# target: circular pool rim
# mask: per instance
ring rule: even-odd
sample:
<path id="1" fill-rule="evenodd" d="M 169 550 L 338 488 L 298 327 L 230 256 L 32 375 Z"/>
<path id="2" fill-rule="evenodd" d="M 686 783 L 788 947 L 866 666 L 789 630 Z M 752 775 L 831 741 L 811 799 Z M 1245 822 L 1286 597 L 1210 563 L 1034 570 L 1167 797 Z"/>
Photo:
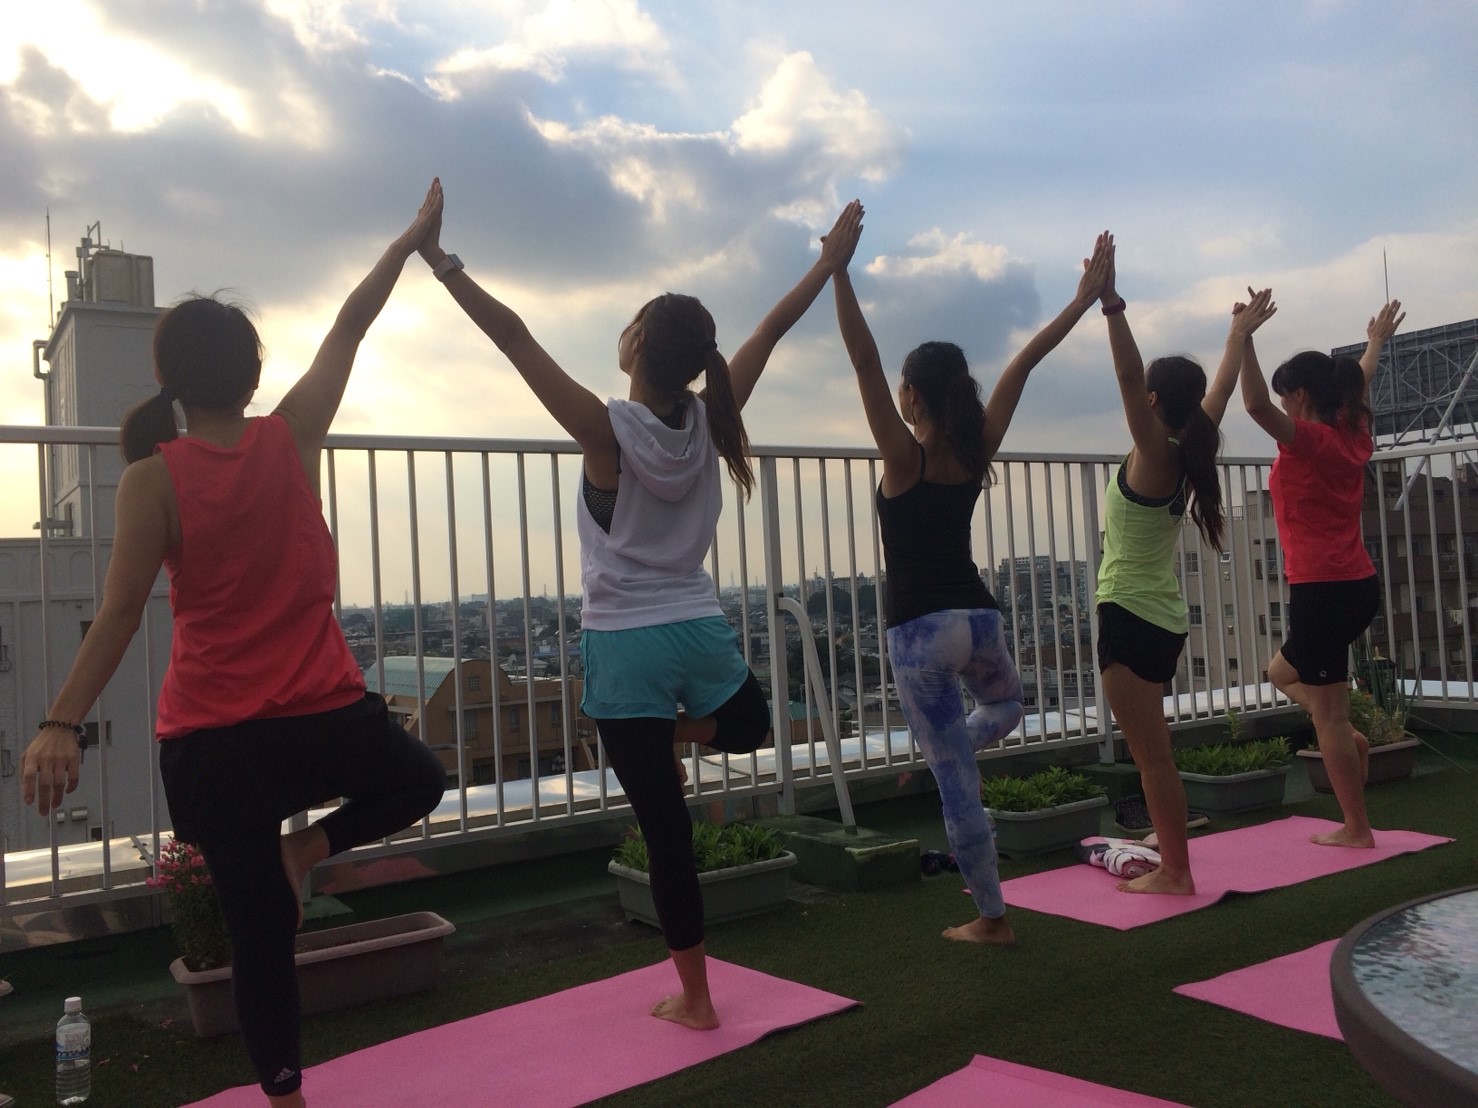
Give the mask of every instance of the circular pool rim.
<path id="1" fill-rule="evenodd" d="M 1346 1043 L 1359 1064 L 1388 1092 L 1407 1104 L 1478 1104 L 1478 1075 L 1419 1041 L 1393 1021 L 1374 1004 L 1354 978 L 1352 959 L 1354 948 L 1370 929 L 1396 914 L 1419 905 L 1459 895 L 1478 892 L 1478 885 L 1468 885 L 1422 896 L 1388 908 L 1358 923 L 1339 941 L 1330 962 L 1330 975 L 1336 1018 Z"/>

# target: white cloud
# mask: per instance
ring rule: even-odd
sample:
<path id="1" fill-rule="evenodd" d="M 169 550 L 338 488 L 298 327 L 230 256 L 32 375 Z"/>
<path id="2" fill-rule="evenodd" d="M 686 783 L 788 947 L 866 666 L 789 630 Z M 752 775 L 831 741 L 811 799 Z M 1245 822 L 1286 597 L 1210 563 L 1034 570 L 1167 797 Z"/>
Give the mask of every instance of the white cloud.
<path id="1" fill-rule="evenodd" d="M 572 58 L 605 57 L 614 59 L 622 68 L 670 77 L 669 47 L 659 25 L 633 0 L 552 0 L 538 5 L 510 5 L 506 39 L 495 46 L 461 48 L 436 64 L 432 87 L 448 98 L 459 95 L 458 77 L 490 70 L 528 72 L 552 83 L 562 79 Z"/>
<path id="2" fill-rule="evenodd" d="M 188 66 L 157 45 L 136 38 L 107 32 L 91 6 L 78 0 L 54 0 L 46 5 L 14 4 L 6 10 L 7 34 L 12 48 L 0 74 L 0 82 L 11 85 L 29 69 L 34 73 L 38 56 L 68 75 L 87 98 L 101 108 L 109 129 L 136 133 L 154 127 L 165 114 L 191 100 L 207 101 L 243 131 L 249 117 L 240 94 L 219 82 L 192 72 Z M 34 133 L 47 133 L 59 129 L 92 130 L 100 120 L 88 113 L 84 118 L 74 111 L 57 111 L 40 99 L 26 97 L 24 86 L 16 90 Z"/>
<path id="3" fill-rule="evenodd" d="M 291 27 L 298 42 L 309 50 L 327 52 L 366 45 L 367 39 L 360 27 L 371 21 L 396 23 L 395 4 L 390 0 L 264 0 L 265 10 Z"/>
<path id="4" fill-rule="evenodd" d="M 46 14 L 27 18 L 7 31 L 14 50 L 0 64 L 0 86 L 31 134 L 44 135 L 68 132 L 138 134 L 156 129 L 174 113 L 191 110 L 222 119 L 235 131 L 254 140 L 268 137 L 300 147 L 320 145 L 328 136 L 330 111 L 300 75 L 284 64 L 246 62 L 234 68 L 218 66 L 217 43 L 206 44 L 197 54 L 188 35 L 169 40 L 148 37 L 150 29 L 105 23 L 93 6 L 76 0 L 55 0 L 53 4 L 33 6 Z"/>
<path id="5" fill-rule="evenodd" d="M 972 241 L 967 231 L 948 235 L 937 227 L 910 238 L 907 246 L 919 252 L 911 255 L 878 256 L 866 266 L 867 273 L 881 277 L 913 277 L 931 274 L 956 273 L 969 273 L 985 282 L 1001 276 L 1012 262 L 1006 247 Z"/>
<path id="6" fill-rule="evenodd" d="M 761 89 L 754 105 L 731 125 L 736 146 L 741 150 L 759 153 L 773 153 L 801 149 L 813 149 L 816 156 L 832 165 L 836 175 L 856 175 L 871 181 L 881 180 L 899 162 L 902 152 L 902 131 L 871 105 L 860 89 L 837 90 L 809 52 L 799 51 L 782 56 Z"/>
<path id="7" fill-rule="evenodd" d="M 665 131 L 651 124 L 635 123 L 608 115 L 578 126 L 530 116 L 534 127 L 551 143 L 588 152 L 603 168 L 614 187 L 642 203 L 653 220 L 661 223 L 676 209 L 698 212 L 737 199 L 765 204 L 771 216 L 809 226 L 826 226 L 838 208 L 837 183 L 850 177 L 880 180 L 901 157 L 901 131 L 868 104 L 859 89 L 838 93 L 807 52 L 783 56 L 761 89 L 755 105 L 723 132 L 693 133 Z M 747 184 L 755 190 L 743 196 Z"/>

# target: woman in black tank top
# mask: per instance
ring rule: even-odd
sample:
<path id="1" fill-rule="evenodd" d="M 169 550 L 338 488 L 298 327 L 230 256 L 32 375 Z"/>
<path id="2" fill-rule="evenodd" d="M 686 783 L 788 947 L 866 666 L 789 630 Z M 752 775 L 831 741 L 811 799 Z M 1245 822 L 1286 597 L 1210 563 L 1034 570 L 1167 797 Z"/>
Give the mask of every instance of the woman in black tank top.
<path id="1" fill-rule="evenodd" d="M 1020 678 L 1006 649 L 999 607 L 982 582 L 970 550 L 971 521 L 983 484 L 1032 368 L 1064 338 L 1096 299 L 1106 277 L 1106 241 L 1100 237 L 1073 300 L 1028 343 L 1003 372 L 985 406 L 959 346 L 941 342 L 924 343 L 905 358 L 896 408 L 875 346 L 844 265 L 833 276 L 840 328 L 856 373 L 869 426 L 884 462 L 876 504 L 885 554 L 887 639 L 891 667 L 909 729 L 939 786 L 947 837 L 977 909 L 977 918 L 942 933 L 948 939 L 1002 945 L 1015 942 L 1001 893 L 993 834 L 980 796 L 979 751 L 1001 742 L 1022 720 L 1023 700 Z M 960 688 L 962 681 L 978 705 L 966 716 Z"/>

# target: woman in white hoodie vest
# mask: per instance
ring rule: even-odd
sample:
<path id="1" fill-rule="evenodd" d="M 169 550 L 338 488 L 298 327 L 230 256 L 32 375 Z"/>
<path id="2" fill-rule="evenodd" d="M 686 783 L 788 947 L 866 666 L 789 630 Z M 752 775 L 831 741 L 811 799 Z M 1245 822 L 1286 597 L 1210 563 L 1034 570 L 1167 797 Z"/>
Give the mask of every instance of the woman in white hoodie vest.
<path id="1" fill-rule="evenodd" d="M 707 983 L 701 895 L 691 845 L 691 823 L 673 750 L 676 742 L 699 742 L 721 751 L 740 754 L 759 748 L 770 728 L 770 711 L 763 691 L 744 660 L 704 565 L 723 501 L 718 457 L 747 497 L 753 482 L 741 412 L 777 342 L 812 304 L 840 259 L 850 256 L 861 228 L 862 207 L 854 201 L 843 211 L 810 271 L 774 307 L 728 363 L 718 349 L 713 318 L 695 297 L 669 293 L 646 303 L 619 337 L 617 362 L 630 379 L 628 399 L 604 401 L 571 378 L 537 342 L 517 314 L 483 290 L 439 244 L 439 224 L 430 230 L 419 252 L 465 312 L 506 355 L 546 408 L 583 450 L 578 529 L 582 546 L 584 713 L 596 720 L 602 744 L 645 834 L 655 906 L 682 990 L 657 1002 L 651 1014 L 699 1030 L 719 1026 Z M 701 394 L 688 388 L 701 373 L 705 380 Z"/>

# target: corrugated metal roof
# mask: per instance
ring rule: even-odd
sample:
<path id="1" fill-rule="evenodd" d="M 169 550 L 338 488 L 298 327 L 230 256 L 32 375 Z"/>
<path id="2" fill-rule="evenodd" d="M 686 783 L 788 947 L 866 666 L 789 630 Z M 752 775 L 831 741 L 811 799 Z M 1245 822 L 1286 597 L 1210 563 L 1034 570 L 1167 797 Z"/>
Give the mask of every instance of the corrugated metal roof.
<path id="1" fill-rule="evenodd" d="M 382 659 L 363 670 L 366 685 L 370 691 L 380 691 L 380 673 L 382 666 L 384 673 L 384 693 L 388 696 L 417 697 L 417 658 L 413 656 L 395 656 Z M 425 698 L 429 701 L 439 689 L 448 675 L 454 671 L 456 659 L 430 656 L 421 659 L 424 673 Z"/>

